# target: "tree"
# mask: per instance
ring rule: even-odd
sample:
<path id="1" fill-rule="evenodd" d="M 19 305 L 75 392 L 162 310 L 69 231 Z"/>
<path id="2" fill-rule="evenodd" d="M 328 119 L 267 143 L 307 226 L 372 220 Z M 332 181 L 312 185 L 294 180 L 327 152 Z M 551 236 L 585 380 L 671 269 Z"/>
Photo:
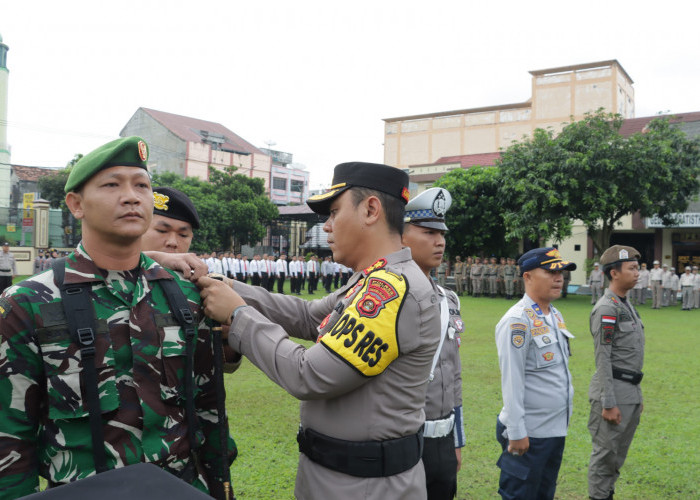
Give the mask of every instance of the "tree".
<path id="1" fill-rule="evenodd" d="M 203 181 L 192 177 L 184 179 L 172 173 L 155 175 L 153 181 L 154 186 L 171 186 L 188 195 L 194 203 L 200 217 L 200 227 L 197 231 L 192 243 L 192 251 L 209 251 L 217 249 L 230 249 L 234 243 L 245 244 L 258 242 L 265 236 L 266 225 L 278 215 L 278 209 L 265 195 L 264 180 L 257 178 L 251 178 L 235 173 L 236 168 L 232 166 L 220 170 L 209 167 L 209 181 Z"/>
<path id="2" fill-rule="evenodd" d="M 560 196 L 560 189 L 569 182 L 566 170 L 561 167 L 565 165 L 566 153 L 557 143 L 552 130 L 535 129 L 533 137 L 514 144 L 503 152 L 496 164 L 500 171 L 501 181 L 498 196 L 502 203 L 506 238 L 531 239 L 541 246 L 547 238 L 560 241 L 571 234 L 571 219 L 568 214 L 568 198 Z"/>
<path id="3" fill-rule="evenodd" d="M 584 119 L 567 125 L 555 139 L 551 131 L 536 130 L 532 138 L 512 146 L 503 153 L 500 163 L 504 180 L 501 191 L 507 203 L 506 225 L 508 235 L 537 235 L 541 240 L 545 238 L 560 240 L 570 234 L 570 226 L 562 225 L 562 220 L 581 220 L 600 255 L 609 245 L 612 232 L 623 216 L 637 212 L 644 216 L 659 215 L 666 224 L 673 224 L 672 214 L 686 210 L 689 200 L 700 191 L 700 143 L 669 123 L 668 119 L 654 119 L 643 132 L 625 138 L 619 133 L 623 120 L 620 115 L 599 111 L 585 115 Z"/>
<path id="4" fill-rule="evenodd" d="M 446 224 L 450 230 L 446 233 L 447 254 L 451 256 L 464 255 L 502 255 L 510 253 L 511 248 L 506 243 L 501 204 L 499 200 L 498 189 L 500 176 L 498 168 L 474 166 L 468 169 L 454 169 L 443 176 L 435 183 L 435 187 L 442 187 L 448 190 L 452 196 L 452 205 L 446 216 Z"/>

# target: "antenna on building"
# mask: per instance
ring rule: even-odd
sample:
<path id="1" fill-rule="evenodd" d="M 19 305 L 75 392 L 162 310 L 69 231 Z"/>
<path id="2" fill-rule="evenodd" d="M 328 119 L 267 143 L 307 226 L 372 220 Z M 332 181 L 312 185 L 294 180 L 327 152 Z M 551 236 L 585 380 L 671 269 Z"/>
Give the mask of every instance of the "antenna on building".
<path id="1" fill-rule="evenodd" d="M 274 146 L 277 144 L 274 140 L 270 139 L 264 141 L 268 148 L 268 149 L 272 149 L 272 146 Z"/>

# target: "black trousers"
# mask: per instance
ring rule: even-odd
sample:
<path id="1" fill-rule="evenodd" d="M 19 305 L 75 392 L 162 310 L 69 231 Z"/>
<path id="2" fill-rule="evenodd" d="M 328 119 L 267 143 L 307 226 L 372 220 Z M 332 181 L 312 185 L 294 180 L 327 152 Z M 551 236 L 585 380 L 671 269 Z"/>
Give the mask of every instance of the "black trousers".
<path id="1" fill-rule="evenodd" d="M 12 276 L 0 276 L 0 293 L 1 293 L 12 285 Z"/>
<path id="2" fill-rule="evenodd" d="M 261 281 L 260 285 L 265 289 L 268 289 L 269 279 L 268 273 L 266 272 L 262 272 Z"/>
<path id="3" fill-rule="evenodd" d="M 316 290 L 318 278 L 315 272 L 309 272 L 308 282 L 308 286 L 307 290 L 310 295 L 312 293 Z"/>
<path id="4" fill-rule="evenodd" d="M 426 483 L 428 496 L 428 500 L 451 500 L 456 496 L 457 490 L 457 462 L 454 439 L 454 430 L 448 436 L 437 438 L 424 438 L 424 449 L 422 457 L 426 475 Z"/>
<path id="5" fill-rule="evenodd" d="M 261 282 L 261 278 L 257 273 L 253 273 L 251 276 L 251 284 L 254 286 L 260 286 Z"/>
<path id="6" fill-rule="evenodd" d="M 277 281 L 277 289 L 278 293 L 284 294 L 283 289 L 285 278 L 285 273 L 280 273 L 278 278 Z"/>

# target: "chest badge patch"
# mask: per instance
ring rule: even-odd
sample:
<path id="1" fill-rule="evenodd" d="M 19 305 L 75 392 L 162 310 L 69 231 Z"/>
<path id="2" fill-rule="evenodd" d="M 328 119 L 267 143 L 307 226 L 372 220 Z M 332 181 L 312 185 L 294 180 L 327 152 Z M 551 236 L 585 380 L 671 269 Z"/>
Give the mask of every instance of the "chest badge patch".
<path id="1" fill-rule="evenodd" d="M 534 327 L 541 327 L 543 325 L 543 321 L 539 319 L 534 319 L 533 324 Z"/>
<path id="2" fill-rule="evenodd" d="M 553 360 L 554 356 L 554 353 L 550 352 L 547 352 L 543 354 L 542 355 L 545 361 L 549 362 L 549 361 Z"/>
<path id="3" fill-rule="evenodd" d="M 399 295 L 396 289 L 388 282 L 378 278 L 369 278 L 366 290 L 362 296 L 357 302 L 357 312 L 363 317 L 372 318 L 376 318 L 387 303 L 397 298 Z"/>
<path id="4" fill-rule="evenodd" d="M 524 345 L 525 339 L 524 334 L 525 336 L 525 332 L 521 330 L 513 330 L 511 333 L 511 341 L 512 345 L 516 348 L 520 348 Z"/>

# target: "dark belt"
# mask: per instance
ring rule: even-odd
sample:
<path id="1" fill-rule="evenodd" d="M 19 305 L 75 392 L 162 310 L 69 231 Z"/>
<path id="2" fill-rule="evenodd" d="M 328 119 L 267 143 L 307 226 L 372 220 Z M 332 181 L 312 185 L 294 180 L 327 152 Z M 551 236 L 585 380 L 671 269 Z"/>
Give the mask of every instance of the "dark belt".
<path id="1" fill-rule="evenodd" d="M 613 378 L 624 381 L 630 383 L 634 385 L 638 385 L 642 380 L 643 376 L 643 372 L 637 372 L 619 369 L 613 367 L 612 370 Z"/>
<path id="2" fill-rule="evenodd" d="M 12 270 L 10 269 L 0 269 L 0 272 L 9 272 Z"/>
<path id="3" fill-rule="evenodd" d="M 356 477 L 386 477 L 401 473 L 410 469 L 418 463 L 422 455 L 423 449 L 423 437 L 422 430 L 415 434 L 396 439 L 381 441 L 348 441 L 330 437 L 309 429 L 300 428 L 297 438 L 299 445 L 299 451 L 305 454 L 310 460 L 329 469 Z"/>

